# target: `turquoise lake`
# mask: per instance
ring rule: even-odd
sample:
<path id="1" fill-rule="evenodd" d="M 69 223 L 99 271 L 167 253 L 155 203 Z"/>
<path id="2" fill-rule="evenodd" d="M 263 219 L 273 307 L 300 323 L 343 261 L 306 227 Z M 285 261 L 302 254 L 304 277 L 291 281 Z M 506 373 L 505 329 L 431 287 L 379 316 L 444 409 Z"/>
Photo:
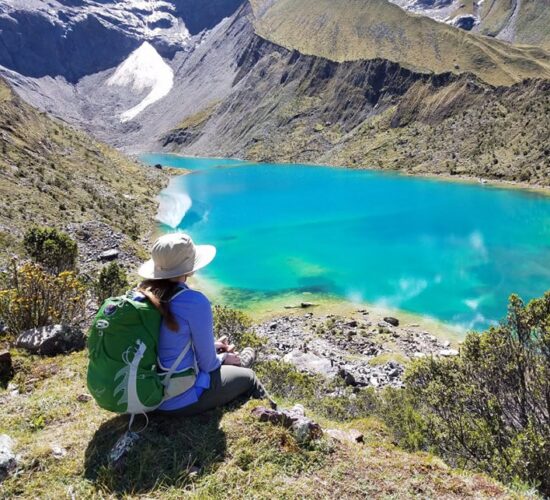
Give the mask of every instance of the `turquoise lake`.
<path id="1" fill-rule="evenodd" d="M 267 297 L 285 293 L 304 293 L 323 294 L 356 302 L 365 302 L 431 317 L 462 329 L 480 329 L 505 317 L 508 295 L 516 293 L 526 300 L 541 295 L 550 288 L 550 198 L 531 192 L 408 177 L 372 171 L 301 165 L 256 164 L 233 160 L 199 159 L 153 154 L 141 157 L 145 163 L 193 169 L 191 174 L 174 178 L 162 195 L 159 216 L 165 230 L 176 228 L 189 232 L 197 243 L 212 243 L 218 247 L 217 259 L 202 274 L 244 298 L 259 295 Z"/>

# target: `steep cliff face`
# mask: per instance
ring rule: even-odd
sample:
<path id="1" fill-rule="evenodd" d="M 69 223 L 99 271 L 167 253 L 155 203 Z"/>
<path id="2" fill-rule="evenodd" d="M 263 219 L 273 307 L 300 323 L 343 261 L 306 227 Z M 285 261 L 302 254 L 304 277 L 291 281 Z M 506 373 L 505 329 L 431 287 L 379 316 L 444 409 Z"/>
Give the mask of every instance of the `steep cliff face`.
<path id="1" fill-rule="evenodd" d="M 303 55 L 296 51 L 290 51 L 254 35 L 251 42 L 238 60 L 239 69 L 234 80 L 234 91 L 210 113 L 207 120 L 190 119 L 181 127 L 168 134 L 164 139 L 164 146 L 173 143 L 186 147 L 190 152 L 203 153 L 220 150 L 236 156 L 256 144 L 265 141 L 279 145 L 290 154 L 300 150 L 303 145 L 296 143 L 296 131 L 304 126 L 304 120 L 318 127 L 330 127 L 339 138 L 374 114 L 378 114 L 392 104 L 418 80 L 430 80 L 428 75 L 415 73 L 389 61 L 379 60 L 338 63 L 321 58 Z M 453 78 L 448 74 L 441 79 Z M 199 127 L 203 133 L 198 134 Z"/>
<path id="2" fill-rule="evenodd" d="M 139 40 L 123 31 L 104 24 L 96 17 L 89 15 L 68 26 L 39 12 L 31 11 L 16 11 L 0 17 L 1 40 L 0 45 L 0 64 L 19 73 L 33 77 L 52 76 L 60 75 L 73 82 L 85 75 L 97 72 L 117 65 L 133 50 L 138 46 Z"/>

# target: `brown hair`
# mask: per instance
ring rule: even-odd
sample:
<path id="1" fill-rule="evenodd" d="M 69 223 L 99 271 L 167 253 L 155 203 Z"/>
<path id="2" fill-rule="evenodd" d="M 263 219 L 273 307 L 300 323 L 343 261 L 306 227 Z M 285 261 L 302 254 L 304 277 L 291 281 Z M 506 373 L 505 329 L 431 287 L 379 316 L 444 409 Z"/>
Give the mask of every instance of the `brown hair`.
<path id="1" fill-rule="evenodd" d="M 161 314 L 166 324 L 171 331 L 177 332 L 180 327 L 170 308 L 169 302 L 174 294 L 179 284 L 176 282 L 166 279 L 161 280 L 146 280 L 139 285 L 138 289 L 158 310 Z"/>

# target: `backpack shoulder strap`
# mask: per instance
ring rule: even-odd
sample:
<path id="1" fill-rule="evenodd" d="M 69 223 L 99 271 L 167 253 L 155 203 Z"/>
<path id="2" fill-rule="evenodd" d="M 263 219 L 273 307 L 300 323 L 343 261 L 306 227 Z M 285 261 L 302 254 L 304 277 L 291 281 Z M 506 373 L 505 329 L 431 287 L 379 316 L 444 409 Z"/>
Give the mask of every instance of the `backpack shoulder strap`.
<path id="1" fill-rule="evenodd" d="M 162 374 L 163 380 L 163 384 L 166 388 L 170 382 L 171 377 L 172 377 L 187 354 L 193 347 L 191 339 L 187 345 L 186 345 L 172 365 L 169 370 Z M 189 287 L 180 287 L 171 298 L 170 301 L 176 297 L 189 290 Z M 194 368 L 196 373 L 198 371 L 196 357 L 193 351 Z M 160 359 L 158 362 L 159 366 L 161 366 Z"/>

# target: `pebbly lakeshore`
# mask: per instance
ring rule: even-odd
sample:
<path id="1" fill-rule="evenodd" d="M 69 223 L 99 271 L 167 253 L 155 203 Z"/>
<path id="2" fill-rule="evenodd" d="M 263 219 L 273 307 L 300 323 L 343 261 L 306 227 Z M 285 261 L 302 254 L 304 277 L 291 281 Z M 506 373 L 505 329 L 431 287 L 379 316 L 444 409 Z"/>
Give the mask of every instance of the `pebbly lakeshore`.
<path id="1" fill-rule="evenodd" d="M 346 386 L 360 387 L 401 387 L 406 364 L 412 360 L 428 356 L 438 356 L 449 357 L 458 355 L 457 343 L 445 340 L 427 331 L 418 323 L 401 322 L 398 318 L 385 315 L 376 310 L 358 309 L 354 313 L 345 315 L 308 312 L 297 314 L 283 314 L 258 323 L 254 327 L 254 332 L 267 342 L 262 357 L 267 360 L 283 361 L 294 365 L 299 371 L 321 375 L 329 379 L 341 376 Z"/>

